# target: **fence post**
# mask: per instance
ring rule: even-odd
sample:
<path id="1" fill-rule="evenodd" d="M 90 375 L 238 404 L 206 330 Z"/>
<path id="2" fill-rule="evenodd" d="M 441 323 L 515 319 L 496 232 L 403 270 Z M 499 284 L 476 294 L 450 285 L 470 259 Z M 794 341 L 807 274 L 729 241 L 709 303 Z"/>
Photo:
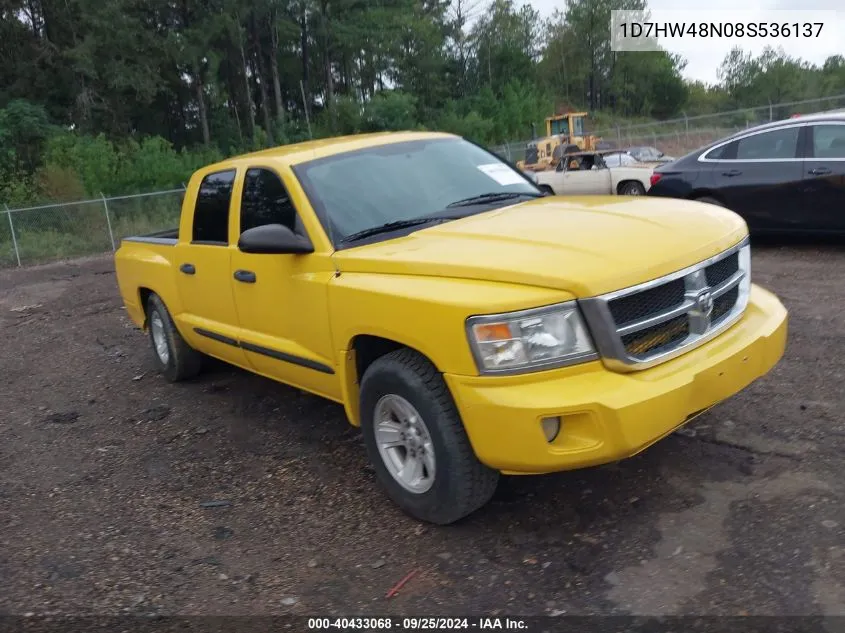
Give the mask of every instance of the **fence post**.
<path id="1" fill-rule="evenodd" d="M 113 251 L 116 251 L 115 243 L 113 234 L 107 202 L 105 197 L 101 191 L 101 198 L 103 202 L 105 214 L 107 222 L 108 229 Z"/>
<path id="2" fill-rule="evenodd" d="M 6 211 L 10 228 L 12 240 L 18 267 L 21 267 L 21 263 L 20 256 L 15 234 L 10 210 L 7 204 L 4 203 L 4 207 Z"/>

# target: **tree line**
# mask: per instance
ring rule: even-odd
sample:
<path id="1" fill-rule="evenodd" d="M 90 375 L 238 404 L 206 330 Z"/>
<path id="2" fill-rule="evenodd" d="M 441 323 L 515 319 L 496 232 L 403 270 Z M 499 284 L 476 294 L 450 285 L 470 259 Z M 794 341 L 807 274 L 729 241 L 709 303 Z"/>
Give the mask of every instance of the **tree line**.
<path id="1" fill-rule="evenodd" d="M 735 50 L 724 61 L 718 86 L 708 86 L 683 80 L 684 60 L 667 53 L 622 53 L 611 51 L 608 27 L 611 9 L 645 9 L 645 0 L 566 0 L 565 7 L 544 21 L 530 5 L 509 0 L 91 0 L 0 0 L 0 200 L 13 204 L 40 199 L 64 199 L 100 193 L 126 193 L 179 185 L 197 166 L 224 155 L 321 136 L 395 129 L 438 129 L 454 132 L 488 145 L 529 138 L 549 114 L 563 106 L 590 111 L 594 129 L 612 121 L 664 119 L 788 99 L 845 93 L 845 59 L 832 56 L 820 68 L 771 50 L 756 58 Z"/>

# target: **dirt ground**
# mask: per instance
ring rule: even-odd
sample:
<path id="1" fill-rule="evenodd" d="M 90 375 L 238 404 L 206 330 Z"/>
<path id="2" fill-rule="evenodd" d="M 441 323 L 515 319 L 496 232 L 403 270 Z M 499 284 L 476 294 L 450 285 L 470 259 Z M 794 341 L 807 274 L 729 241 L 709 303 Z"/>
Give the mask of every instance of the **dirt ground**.
<path id="1" fill-rule="evenodd" d="M 341 407 L 220 364 L 193 382 L 172 386 L 154 373 L 148 339 L 130 324 L 121 306 L 110 256 L 0 273 L 0 613 L 11 614 L 425 614 L 429 615 L 634 614 L 845 614 L 845 487 L 842 483 L 842 456 L 845 449 L 845 314 L 845 246 L 767 245 L 753 250 L 754 281 L 776 291 L 792 313 L 787 355 L 773 373 L 635 458 L 610 466 L 542 477 L 504 478 L 492 503 L 466 520 L 449 528 L 424 527 L 399 512 L 377 489 L 357 431 L 347 425 Z M 416 573 L 396 598 L 386 599 L 385 592 L 414 569 Z"/>

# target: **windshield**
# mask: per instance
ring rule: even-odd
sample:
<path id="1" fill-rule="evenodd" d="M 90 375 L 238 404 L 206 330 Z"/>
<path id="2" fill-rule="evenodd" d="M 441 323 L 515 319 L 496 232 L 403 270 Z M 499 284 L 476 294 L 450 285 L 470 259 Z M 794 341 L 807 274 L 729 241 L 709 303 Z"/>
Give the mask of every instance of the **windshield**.
<path id="1" fill-rule="evenodd" d="M 521 194 L 533 197 L 542 194 L 523 174 L 488 152 L 463 139 L 447 138 L 387 144 L 323 158 L 297 165 L 294 170 L 316 211 L 329 230 L 335 245 L 350 236 L 387 224 L 413 220 L 450 209 L 449 218 L 487 210 L 521 201 Z"/>

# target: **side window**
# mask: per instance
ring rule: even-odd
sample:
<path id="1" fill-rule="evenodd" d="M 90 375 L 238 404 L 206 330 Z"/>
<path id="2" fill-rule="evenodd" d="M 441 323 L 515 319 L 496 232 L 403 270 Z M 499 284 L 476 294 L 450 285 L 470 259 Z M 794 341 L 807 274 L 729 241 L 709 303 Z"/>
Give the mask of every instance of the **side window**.
<path id="1" fill-rule="evenodd" d="M 813 157 L 826 159 L 839 158 L 845 158 L 845 125 L 817 125 L 812 127 L 813 137 Z"/>
<path id="2" fill-rule="evenodd" d="M 736 160 L 782 159 L 795 158 L 799 133 L 799 127 L 792 127 L 758 134 L 738 140 Z"/>
<path id="3" fill-rule="evenodd" d="M 200 185 L 194 212 L 192 240 L 197 241 L 218 243 L 224 245 L 228 244 L 228 225 L 230 201 L 236 172 L 234 169 L 210 174 L 203 179 Z"/>
<path id="4" fill-rule="evenodd" d="M 736 155 L 736 148 L 737 142 L 731 142 L 716 148 L 705 154 L 704 158 L 711 160 L 725 160 Z"/>
<path id="5" fill-rule="evenodd" d="M 251 168 L 246 173 L 241 204 L 241 214 L 240 227 L 241 233 L 249 229 L 269 224 L 282 224 L 295 233 L 297 216 L 295 208 L 279 176 L 274 172 L 268 169 L 258 168 Z"/>

